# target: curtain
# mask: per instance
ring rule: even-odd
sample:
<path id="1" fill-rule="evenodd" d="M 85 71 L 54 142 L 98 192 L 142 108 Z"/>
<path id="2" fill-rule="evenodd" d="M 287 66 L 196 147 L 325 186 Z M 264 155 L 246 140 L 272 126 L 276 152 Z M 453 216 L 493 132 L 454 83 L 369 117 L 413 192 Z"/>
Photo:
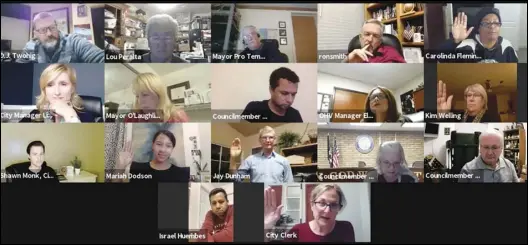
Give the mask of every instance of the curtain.
<path id="1" fill-rule="evenodd" d="M 126 137 L 126 130 L 127 126 L 125 123 L 121 123 L 115 122 L 117 123 L 105 123 L 105 171 L 108 171 L 114 169 L 117 163 L 119 157 L 119 153 L 125 145 Z"/>

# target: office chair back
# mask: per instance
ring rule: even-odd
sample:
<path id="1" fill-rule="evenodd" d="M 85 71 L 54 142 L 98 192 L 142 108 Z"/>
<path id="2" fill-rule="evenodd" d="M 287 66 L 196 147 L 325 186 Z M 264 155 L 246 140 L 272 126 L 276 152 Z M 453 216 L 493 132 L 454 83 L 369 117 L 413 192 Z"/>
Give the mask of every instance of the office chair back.
<path id="1" fill-rule="evenodd" d="M 80 95 L 81 99 L 82 97 L 83 103 L 84 111 L 88 112 L 94 115 L 94 117 L 99 118 L 103 118 L 103 105 L 102 101 L 100 97 L 90 96 L 84 95 Z"/>
<path id="2" fill-rule="evenodd" d="M 385 34 L 384 32 L 382 39 L 382 43 L 385 45 L 391 46 L 391 47 L 395 48 L 402 57 L 404 56 L 403 54 L 403 50 L 401 44 L 401 43 L 396 36 L 389 34 Z M 356 35 L 350 42 L 348 48 L 348 53 L 352 52 L 355 49 L 360 49 L 361 47 L 360 39 L 359 35 Z"/>

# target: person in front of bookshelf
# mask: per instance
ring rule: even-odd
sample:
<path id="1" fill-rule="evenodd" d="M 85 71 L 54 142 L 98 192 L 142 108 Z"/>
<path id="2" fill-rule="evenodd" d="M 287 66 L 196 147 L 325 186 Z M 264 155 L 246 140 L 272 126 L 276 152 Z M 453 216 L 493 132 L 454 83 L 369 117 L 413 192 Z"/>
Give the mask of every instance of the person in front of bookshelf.
<path id="1" fill-rule="evenodd" d="M 498 63 L 518 63 L 518 57 L 511 42 L 500 35 L 502 23 L 500 12 L 497 8 L 484 7 L 477 13 L 474 25 L 468 28 L 468 23 L 466 14 L 461 12 L 454 18 L 452 30 L 452 38 L 443 43 L 439 50 L 446 50 L 467 55 L 475 55 L 476 57 L 471 57 L 467 59 L 456 59 L 456 62 Z"/>
<path id="2" fill-rule="evenodd" d="M 211 209 L 207 213 L 199 233 L 206 235 L 206 238 L 197 240 L 200 242 L 233 242 L 234 216 L 234 206 L 229 204 L 227 193 L 223 188 L 215 188 L 209 192 L 209 198 Z"/>
<path id="3" fill-rule="evenodd" d="M 504 144 L 503 136 L 496 130 L 491 129 L 479 135 L 479 149 L 480 153 L 478 157 L 464 165 L 459 176 L 458 183 L 515 183 L 520 182 L 514 164 L 507 159 L 501 156 Z"/>
<path id="4" fill-rule="evenodd" d="M 437 85 L 437 115 L 439 121 L 468 122 L 478 123 L 483 122 L 501 122 L 501 118 L 498 114 L 488 110 L 488 96 L 485 88 L 480 84 L 474 84 L 467 86 L 464 92 L 466 106 L 465 112 L 452 112 L 458 116 L 451 117 L 447 115 L 451 112 L 453 95 L 447 96 L 447 87 L 446 83 L 439 81 Z"/>
<path id="5" fill-rule="evenodd" d="M 288 242 L 344 242 L 351 243 L 355 242 L 355 232 L 352 223 L 348 221 L 336 220 L 337 215 L 346 207 L 347 202 L 344 193 L 338 184 L 325 183 L 317 185 L 311 192 L 309 198 L 310 205 L 313 216 L 313 220 L 293 226 L 288 232 L 288 237 L 283 241 Z M 277 222 L 281 217 L 281 212 L 284 205 L 277 205 L 277 197 L 274 190 L 268 187 L 264 192 L 264 227 L 266 232 L 273 232 Z"/>
<path id="6" fill-rule="evenodd" d="M 245 26 L 242 30 L 242 41 L 245 48 L 239 55 L 244 57 L 244 59 L 241 58 L 237 59 L 237 63 L 288 63 L 288 57 L 284 54 L 280 52 L 278 45 L 274 45 L 274 42 L 263 42 L 258 32 L 256 26 Z"/>
<path id="7" fill-rule="evenodd" d="M 276 184 L 287 183 L 291 183 L 294 181 L 291 167 L 288 160 L 274 151 L 275 141 L 276 138 L 274 129 L 270 126 L 266 126 L 259 131 L 259 139 L 261 147 L 261 151 L 246 158 L 239 166 L 235 175 L 236 176 L 235 181 L 243 181 L 245 176 L 249 176 L 251 182 L 256 183 Z M 231 148 L 231 152 L 241 149 L 241 144 L 240 139 L 235 139 Z M 232 165 L 236 165 L 236 161 L 232 158 L 230 164 L 230 169 Z M 236 154 L 239 158 L 241 156 L 240 152 Z"/>
<path id="8" fill-rule="evenodd" d="M 9 182 L 14 183 L 32 183 L 30 182 L 39 183 L 59 183 L 59 179 L 55 171 L 50 167 L 49 167 L 45 161 L 45 146 L 42 141 L 33 141 L 28 144 L 26 150 L 27 154 L 30 161 L 28 162 L 20 163 L 12 165 L 6 168 L 6 172 Z"/>
<path id="9" fill-rule="evenodd" d="M 370 19 L 365 22 L 360 33 L 360 43 L 362 48 L 353 50 L 343 61 L 345 63 L 406 63 L 405 59 L 402 57 L 396 49 L 388 45 L 383 44 L 382 39 L 383 35 L 384 25 L 381 21 L 374 19 Z"/>
<path id="10" fill-rule="evenodd" d="M 77 82 L 76 71 L 68 64 L 52 64 L 45 68 L 40 77 L 39 83 L 41 92 L 36 101 L 36 105 L 37 109 L 30 112 L 28 116 L 23 118 L 18 122 L 27 123 L 37 122 L 56 123 L 68 123 L 95 122 L 96 118 L 93 114 L 83 110 L 83 100 L 77 93 L 76 88 Z"/>
<path id="11" fill-rule="evenodd" d="M 82 36 L 75 34 L 62 33 L 58 28 L 56 20 L 51 13 L 45 12 L 36 14 L 33 20 L 33 27 L 34 39 L 29 41 L 25 46 L 20 57 L 15 61 L 19 63 L 104 63 L 104 51 L 88 41 Z M 16 30 L 11 30 L 15 32 Z"/>
<path id="12" fill-rule="evenodd" d="M 245 116 L 261 116 L 257 118 L 246 118 L 246 121 L 251 122 L 303 122 L 303 120 L 298 110 L 297 110 L 291 106 L 294 102 L 297 93 L 300 80 L 297 74 L 289 68 L 281 67 L 272 72 L 269 79 L 269 90 L 271 97 L 270 99 L 261 101 L 253 101 L 249 102 L 242 113 Z"/>
<path id="13" fill-rule="evenodd" d="M 133 106 L 132 113 L 127 114 L 124 119 L 125 123 L 136 122 L 164 122 L 173 123 L 188 122 L 189 118 L 185 112 L 172 104 L 168 96 L 166 86 L 158 75 L 153 73 L 142 73 L 137 75 L 136 79 L 133 81 L 132 88 L 136 98 Z"/>
<path id="14" fill-rule="evenodd" d="M 159 130 L 154 135 L 152 139 L 152 160 L 148 162 L 137 162 L 133 161 L 134 153 L 132 150 L 132 140 L 126 142 L 123 148 L 119 153 L 117 165 L 111 173 L 111 177 L 112 182 L 126 182 L 127 179 L 130 182 L 148 182 L 152 183 L 163 182 L 189 182 L 190 178 L 190 169 L 187 167 L 179 167 L 173 164 L 171 157 L 173 151 L 176 146 L 176 139 L 173 133 L 167 130 Z M 129 179 L 131 175 L 133 178 Z"/>
<path id="15" fill-rule="evenodd" d="M 145 31 L 150 52 L 143 55 L 141 59 L 135 59 L 130 62 L 133 63 L 190 63 L 174 54 L 174 50 L 177 44 L 177 38 L 179 31 L 178 23 L 174 18 L 167 14 L 158 14 L 149 18 L 147 22 Z"/>
<path id="16" fill-rule="evenodd" d="M 400 142 L 394 141 L 389 141 L 381 143 L 379 150 L 376 160 L 376 165 L 375 170 L 371 171 L 366 175 L 365 182 L 390 183 L 414 183 L 418 182 L 418 179 L 412 171 L 407 166 L 404 150 Z"/>
<path id="17" fill-rule="evenodd" d="M 363 118 L 360 122 L 403 122 L 412 122 L 412 120 L 404 115 L 400 112 L 398 110 L 395 98 L 393 94 L 390 90 L 386 88 L 381 86 L 377 86 L 369 92 L 365 105 L 365 112 L 368 116 Z"/>

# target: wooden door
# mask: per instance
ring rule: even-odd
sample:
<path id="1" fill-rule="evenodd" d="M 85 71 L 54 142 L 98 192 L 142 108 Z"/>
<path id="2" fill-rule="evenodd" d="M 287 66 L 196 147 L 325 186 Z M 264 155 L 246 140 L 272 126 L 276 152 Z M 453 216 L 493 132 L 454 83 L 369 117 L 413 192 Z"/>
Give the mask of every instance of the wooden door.
<path id="1" fill-rule="evenodd" d="M 366 93 L 349 90 L 344 89 L 336 88 L 334 94 L 333 112 L 333 116 L 331 122 L 361 122 L 362 117 L 357 118 L 353 119 L 349 118 L 337 118 L 338 113 L 342 115 L 345 114 L 359 114 L 363 115 L 365 111 L 365 104 L 368 94 Z"/>
<path id="2" fill-rule="evenodd" d="M 419 89 L 421 90 L 416 91 L 413 96 L 415 105 L 415 110 L 416 112 L 421 111 L 424 109 L 424 89 Z"/>
<path id="3" fill-rule="evenodd" d="M 306 184 L 304 189 L 305 189 L 304 195 L 305 193 L 305 213 L 306 221 L 304 222 L 308 222 L 314 219 L 313 214 L 311 207 L 311 193 L 313 189 L 317 185 L 313 184 Z"/>
<path id="4" fill-rule="evenodd" d="M 295 41 L 294 45 L 296 57 L 296 63 L 317 63 L 317 31 L 316 27 L 315 16 L 292 16 L 293 33 Z"/>

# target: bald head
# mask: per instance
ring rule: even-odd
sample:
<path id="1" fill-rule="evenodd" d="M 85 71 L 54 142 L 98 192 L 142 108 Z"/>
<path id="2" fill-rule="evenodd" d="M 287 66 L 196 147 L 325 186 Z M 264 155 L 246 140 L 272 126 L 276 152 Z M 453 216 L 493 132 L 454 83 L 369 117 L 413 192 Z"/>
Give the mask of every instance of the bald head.
<path id="1" fill-rule="evenodd" d="M 242 37 L 245 44 L 250 50 L 256 50 L 260 48 L 261 44 L 260 38 L 256 27 L 254 26 L 245 26 L 242 31 Z"/>
<path id="2" fill-rule="evenodd" d="M 495 130 L 488 130 L 480 135 L 479 140 L 480 150 L 480 154 L 483 161 L 488 165 L 495 166 L 499 159 L 502 153 L 503 147 L 503 135 L 499 132 Z"/>

